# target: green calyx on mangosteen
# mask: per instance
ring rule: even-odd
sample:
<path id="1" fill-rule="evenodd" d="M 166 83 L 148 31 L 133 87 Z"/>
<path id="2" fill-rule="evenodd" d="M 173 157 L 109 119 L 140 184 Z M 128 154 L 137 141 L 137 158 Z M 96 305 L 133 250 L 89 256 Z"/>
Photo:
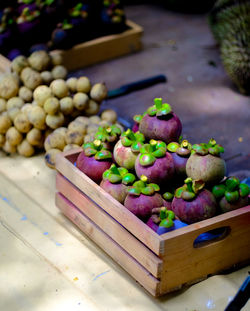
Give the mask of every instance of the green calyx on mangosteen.
<path id="1" fill-rule="evenodd" d="M 165 200 L 169 202 L 171 202 L 174 196 L 174 194 L 170 192 L 166 192 L 162 195 L 164 199 Z"/>
<path id="2" fill-rule="evenodd" d="M 204 188 L 205 184 L 203 181 L 199 180 L 191 180 L 193 179 L 189 177 L 184 180 L 185 184 L 181 187 L 175 190 L 175 197 L 177 198 L 181 198 L 186 201 L 188 201 L 192 200 L 197 197 L 198 194 L 200 190 L 201 190 Z"/>
<path id="3" fill-rule="evenodd" d="M 189 140 L 184 140 L 180 143 L 174 142 L 169 143 L 167 146 L 167 150 L 173 153 L 175 153 L 179 155 L 180 156 L 186 157 L 190 155 L 191 154 L 192 146 L 188 141 Z"/>
<path id="4" fill-rule="evenodd" d="M 162 98 L 155 98 L 154 101 L 154 105 L 149 107 L 146 112 L 150 116 L 158 116 L 156 117 L 164 116 L 172 112 L 172 109 L 170 105 L 166 103 L 162 103 Z"/>
<path id="5" fill-rule="evenodd" d="M 167 151 L 167 147 L 165 142 L 161 141 L 158 141 L 151 139 L 149 143 L 150 144 L 145 144 L 140 148 L 140 152 L 141 154 L 139 159 L 139 163 L 143 166 L 148 166 L 154 164 L 157 158 L 161 158 L 165 156 Z"/>
<path id="6" fill-rule="evenodd" d="M 134 133 L 131 129 L 129 129 L 122 133 L 121 138 L 121 142 L 124 147 L 131 147 L 131 150 L 136 153 L 138 153 L 140 152 L 140 148 L 142 147 L 145 140 L 145 138 L 143 134 L 139 132 Z"/>
<path id="7" fill-rule="evenodd" d="M 121 130 L 118 126 L 114 125 L 110 125 L 112 126 L 99 127 L 98 130 L 95 135 L 95 139 L 98 139 L 102 141 L 103 142 L 114 142 L 118 139 L 121 134 Z"/>
<path id="8" fill-rule="evenodd" d="M 205 155 L 210 154 L 214 156 L 219 156 L 221 152 L 222 153 L 224 152 L 224 148 L 220 145 L 216 143 L 216 141 L 212 138 L 211 138 L 208 143 L 206 143 L 194 144 L 192 147 L 192 153 L 195 153 L 201 155 Z"/>
<path id="9" fill-rule="evenodd" d="M 108 182 L 115 183 L 121 183 L 127 185 L 132 184 L 135 180 L 136 178 L 134 174 L 130 173 L 129 173 L 127 169 L 122 167 L 116 167 L 115 163 L 114 165 L 113 163 L 110 168 L 103 173 L 103 179 L 106 179 L 110 181 Z"/>
<path id="10" fill-rule="evenodd" d="M 97 160 L 113 159 L 112 158 L 112 154 L 109 150 L 105 149 L 103 144 L 102 144 L 101 140 L 100 140 L 97 139 L 92 142 L 86 143 L 83 146 L 84 152 L 87 157 L 95 156 L 93 157 Z"/>
<path id="11" fill-rule="evenodd" d="M 159 225 L 160 227 L 171 228 L 174 224 L 173 220 L 175 219 L 175 213 L 173 211 L 169 210 L 168 211 L 166 207 L 162 207 L 159 215 L 160 221 Z"/>
<path id="12" fill-rule="evenodd" d="M 212 192 L 216 198 L 220 200 L 224 197 L 227 202 L 231 204 L 232 203 L 234 203 L 238 201 L 240 197 L 243 198 L 249 195 L 250 193 L 250 189 L 248 185 L 243 183 L 240 183 L 239 179 L 236 177 L 232 176 L 224 180 L 222 184 L 216 185 L 212 188 Z"/>
<path id="13" fill-rule="evenodd" d="M 149 196 L 156 194 L 154 193 L 160 191 L 160 187 L 156 184 L 152 183 L 147 183 L 147 177 L 144 175 L 142 175 L 139 181 L 134 182 L 133 186 L 130 186 L 128 189 L 128 194 L 135 196 L 140 196 L 140 194 L 143 194 Z"/>

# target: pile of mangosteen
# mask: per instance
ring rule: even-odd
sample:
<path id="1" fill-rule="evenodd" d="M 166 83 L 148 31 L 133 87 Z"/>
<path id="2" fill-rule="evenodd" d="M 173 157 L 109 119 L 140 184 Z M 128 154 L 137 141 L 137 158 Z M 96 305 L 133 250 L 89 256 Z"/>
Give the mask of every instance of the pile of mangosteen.
<path id="1" fill-rule="evenodd" d="M 247 205 L 250 191 L 249 186 L 240 182 L 238 178 L 232 176 L 226 177 L 226 164 L 221 155 L 225 149 L 212 138 L 206 143 L 193 144 L 181 138 L 182 126 L 180 119 L 172 110 L 171 106 L 160 98 L 155 98 L 154 103 L 143 114 L 134 116 L 134 126 L 122 132 L 115 125 L 104 127 L 100 127 L 93 140 L 83 145 L 83 149 L 76 160 L 76 166 L 107 192 L 159 234 L 186 226 Z"/>
<path id="2" fill-rule="evenodd" d="M 123 31 L 127 28 L 125 21 L 125 14 L 120 0 L 10 0 L 6 1 L 0 1 L 0 51 L 11 60 L 17 56 L 29 54 L 34 51 L 37 45 L 41 48 L 55 49 L 59 48 L 65 49 L 69 48 L 78 43 L 84 42 L 88 40 L 108 34 L 119 33 Z"/>

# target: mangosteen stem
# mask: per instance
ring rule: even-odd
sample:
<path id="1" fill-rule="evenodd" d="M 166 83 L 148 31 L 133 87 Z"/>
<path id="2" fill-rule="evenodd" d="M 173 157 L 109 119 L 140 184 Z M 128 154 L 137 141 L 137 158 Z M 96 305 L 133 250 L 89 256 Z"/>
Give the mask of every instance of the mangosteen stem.
<path id="1" fill-rule="evenodd" d="M 162 108 L 162 98 L 155 98 L 154 101 L 156 108 L 158 109 Z"/>

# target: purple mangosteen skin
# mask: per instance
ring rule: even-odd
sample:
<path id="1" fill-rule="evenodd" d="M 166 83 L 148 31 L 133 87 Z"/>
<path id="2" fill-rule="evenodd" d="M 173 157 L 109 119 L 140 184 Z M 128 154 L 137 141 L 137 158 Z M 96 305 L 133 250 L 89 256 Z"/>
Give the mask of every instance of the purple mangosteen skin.
<path id="1" fill-rule="evenodd" d="M 172 158 L 173 158 L 175 170 L 175 171 L 178 176 L 182 175 L 180 176 L 186 175 L 186 164 L 189 157 L 187 157 L 181 156 L 174 152 L 175 153 L 171 153 Z"/>
<path id="2" fill-rule="evenodd" d="M 219 204 L 220 208 L 223 213 L 231 211 L 248 205 L 248 196 L 244 196 L 246 197 L 240 197 L 237 202 L 231 203 L 227 202 L 226 198 L 224 197 L 220 200 Z"/>
<path id="3" fill-rule="evenodd" d="M 167 201 L 163 199 L 163 206 L 167 208 L 168 210 L 172 210 L 172 202 Z"/>
<path id="4" fill-rule="evenodd" d="M 150 217 L 152 213 L 152 209 L 158 207 L 162 207 L 163 203 L 161 195 L 157 193 L 153 194 L 155 195 L 149 196 L 141 194 L 139 195 L 141 196 L 136 196 L 128 194 L 125 199 L 124 206 L 139 218 L 144 220 L 149 218 Z"/>
<path id="5" fill-rule="evenodd" d="M 173 141 L 178 141 L 182 131 L 182 125 L 180 119 L 173 113 L 169 113 L 169 114 L 163 117 L 158 117 L 154 116 L 152 117 L 147 114 L 143 117 L 140 123 L 139 127 L 139 131 L 144 134 L 144 135 L 146 139 L 150 139 L 161 140 L 168 144 L 169 143 Z"/>
<path id="6" fill-rule="evenodd" d="M 114 148 L 113 155 L 116 162 L 119 166 L 124 167 L 129 170 L 132 169 L 134 169 L 135 165 L 135 162 L 138 154 L 134 153 L 131 149 L 130 147 L 123 146 L 120 140 L 116 143 L 116 144 Z"/>
<path id="7" fill-rule="evenodd" d="M 134 123 L 132 127 L 132 130 L 135 134 L 138 130 L 139 132 L 139 123 L 135 122 Z"/>
<path id="8" fill-rule="evenodd" d="M 100 187 L 103 189 L 118 201 L 122 204 L 124 203 L 127 193 L 127 186 L 121 183 L 115 184 L 116 183 L 112 183 L 108 180 L 102 180 L 100 184 Z"/>
<path id="9" fill-rule="evenodd" d="M 105 170 L 109 169 L 112 163 L 112 159 L 103 160 L 97 161 L 93 156 L 91 157 L 87 157 L 84 152 L 83 150 L 78 156 L 77 160 L 76 161 L 76 167 L 79 169 L 95 182 L 99 185 L 102 180 L 102 175 Z"/>
<path id="10" fill-rule="evenodd" d="M 147 166 L 142 166 L 139 161 L 140 156 L 141 154 L 138 155 L 135 162 L 135 169 L 136 173 L 139 178 L 143 175 L 147 176 L 148 180 L 146 181 L 149 183 L 163 184 L 161 183 L 169 181 L 173 178 L 174 174 L 174 163 L 172 157 L 170 153 L 166 152 L 165 156 L 161 158 L 156 158 L 156 160 L 153 165 Z"/>
<path id="11" fill-rule="evenodd" d="M 198 194 L 198 196 L 191 201 L 186 201 L 181 198 L 174 197 L 172 204 L 172 210 L 179 219 L 184 222 L 189 224 L 204 220 L 212 217 L 216 215 L 217 204 L 215 198 L 211 192 L 205 189 Z"/>
<path id="12" fill-rule="evenodd" d="M 156 232 L 158 228 L 158 226 L 152 219 L 152 217 L 150 217 L 146 224 L 154 231 Z"/>

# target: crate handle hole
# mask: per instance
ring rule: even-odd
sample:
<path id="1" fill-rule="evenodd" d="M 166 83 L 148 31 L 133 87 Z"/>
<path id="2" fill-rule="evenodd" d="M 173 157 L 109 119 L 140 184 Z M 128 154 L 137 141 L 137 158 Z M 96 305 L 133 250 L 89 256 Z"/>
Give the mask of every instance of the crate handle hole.
<path id="1" fill-rule="evenodd" d="M 212 230 L 210 230 L 199 235 L 195 240 L 193 244 L 194 249 L 195 248 L 199 248 L 210 245 L 211 244 L 215 242 L 220 241 L 226 238 L 229 234 L 231 230 L 232 229 L 228 226 L 224 226 L 224 227 L 217 228 Z"/>

